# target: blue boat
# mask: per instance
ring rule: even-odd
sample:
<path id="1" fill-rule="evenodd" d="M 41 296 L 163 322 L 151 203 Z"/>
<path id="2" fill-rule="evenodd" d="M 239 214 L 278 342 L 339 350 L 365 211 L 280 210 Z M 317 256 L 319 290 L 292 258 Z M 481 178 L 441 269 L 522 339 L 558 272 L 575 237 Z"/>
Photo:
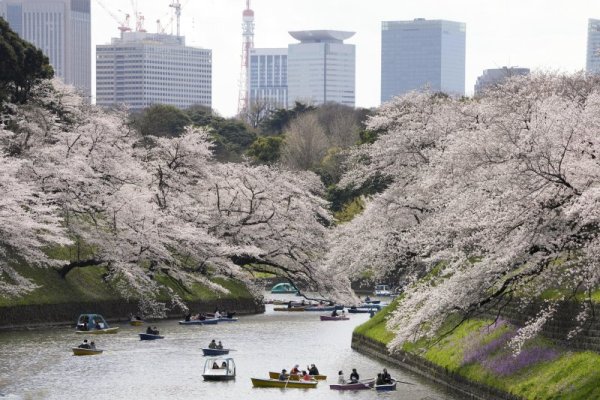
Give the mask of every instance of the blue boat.
<path id="1" fill-rule="evenodd" d="M 110 327 L 103 317 L 99 314 L 90 314 L 81 314 L 78 319 L 76 326 L 76 333 L 81 334 L 112 334 L 117 333 L 119 327 Z"/>
<path id="2" fill-rule="evenodd" d="M 145 333 L 140 333 L 139 336 L 140 336 L 140 340 L 152 340 L 163 339 L 164 337 L 165 336 L 151 334 Z"/>
<path id="3" fill-rule="evenodd" d="M 310 306 L 312 307 L 307 307 L 306 306 L 305 311 L 317 311 L 325 312 L 330 311 L 339 310 L 343 309 L 343 306 Z"/>
<path id="4" fill-rule="evenodd" d="M 199 320 L 179 321 L 180 326 L 181 325 L 214 325 L 218 323 L 220 319 L 214 318 L 209 318 L 211 319 Z"/>
<path id="5" fill-rule="evenodd" d="M 271 293 L 284 293 L 282 294 L 289 293 L 297 293 L 298 289 L 293 285 L 289 283 L 279 283 L 275 285 L 271 288 Z"/>
<path id="6" fill-rule="evenodd" d="M 233 318 L 224 317 L 220 317 L 219 319 L 218 317 L 218 322 L 237 322 L 238 320 L 238 318 L 232 317 Z"/>
<path id="7" fill-rule="evenodd" d="M 396 381 L 392 379 L 391 383 L 377 385 L 376 383 L 375 387 L 376 391 L 392 391 L 396 390 L 396 386 L 397 382 Z"/>
<path id="8" fill-rule="evenodd" d="M 231 349 L 216 349 L 204 348 L 202 349 L 204 357 L 205 356 L 218 356 L 222 355 L 229 354 L 229 353 Z"/>

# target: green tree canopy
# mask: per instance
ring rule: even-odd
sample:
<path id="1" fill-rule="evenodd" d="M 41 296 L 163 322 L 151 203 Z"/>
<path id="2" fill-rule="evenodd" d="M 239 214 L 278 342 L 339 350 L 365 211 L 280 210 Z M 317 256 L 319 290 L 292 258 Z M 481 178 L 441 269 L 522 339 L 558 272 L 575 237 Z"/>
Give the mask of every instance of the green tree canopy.
<path id="1" fill-rule="evenodd" d="M 191 124 L 192 122 L 188 115 L 176 107 L 170 105 L 156 104 L 144 110 L 140 113 L 132 116 L 134 126 L 145 136 L 172 137 L 176 137 L 180 135 L 186 126 Z"/>
<path id="2" fill-rule="evenodd" d="M 10 29 L 8 22 L 0 17 L 0 101 L 8 100 L 14 103 L 23 104 L 29 100 L 32 87 L 41 80 L 53 78 L 54 73 L 53 69 L 49 64 L 49 59 L 43 53 L 43 52 L 32 44 L 20 38 L 17 33 Z"/>

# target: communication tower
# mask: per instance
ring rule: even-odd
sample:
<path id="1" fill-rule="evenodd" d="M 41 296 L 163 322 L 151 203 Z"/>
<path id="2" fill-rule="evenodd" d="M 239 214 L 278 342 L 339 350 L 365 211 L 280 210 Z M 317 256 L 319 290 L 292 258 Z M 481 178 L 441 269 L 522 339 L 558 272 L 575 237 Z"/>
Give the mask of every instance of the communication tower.
<path id="1" fill-rule="evenodd" d="M 243 39 L 242 43 L 241 66 L 240 72 L 239 89 L 238 110 L 238 114 L 242 114 L 248 107 L 248 89 L 249 87 L 248 76 L 249 57 L 250 51 L 254 46 L 254 11 L 250 7 L 250 0 L 246 0 L 246 8 L 243 12 L 242 35 Z"/>

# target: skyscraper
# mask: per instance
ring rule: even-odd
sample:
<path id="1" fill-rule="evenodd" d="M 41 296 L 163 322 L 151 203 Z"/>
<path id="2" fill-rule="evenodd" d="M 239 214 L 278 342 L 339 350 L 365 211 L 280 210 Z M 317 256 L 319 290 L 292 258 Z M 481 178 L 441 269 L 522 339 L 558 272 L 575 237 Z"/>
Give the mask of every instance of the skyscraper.
<path id="1" fill-rule="evenodd" d="M 287 70 L 288 66 L 287 56 L 288 52 L 287 48 L 255 48 L 250 50 L 249 71 L 249 86 L 248 93 L 249 105 L 251 108 L 253 103 L 261 102 L 268 108 L 287 108 L 288 88 Z"/>
<path id="2" fill-rule="evenodd" d="M 418 90 L 427 87 L 432 91 L 440 91 L 454 95 L 463 95 L 465 90 L 465 63 L 466 27 L 465 23 L 442 20 L 427 20 L 421 18 L 411 21 L 382 21 L 381 78 L 381 101 L 384 102 L 413 90 Z"/>
<path id="3" fill-rule="evenodd" d="M 0 13 L 8 22 L 12 29 L 24 39 L 32 43 L 42 50 L 48 56 L 56 75 L 80 90 L 89 98 L 91 94 L 91 39 L 90 0 L 0 0 Z"/>
<path id="4" fill-rule="evenodd" d="M 126 104 L 133 110 L 140 110 L 154 104 L 165 104 L 183 108 L 196 104 L 212 107 L 212 50 L 185 46 L 185 38 L 181 36 L 140 32 L 124 32 L 122 38 L 113 38 L 111 44 L 96 46 L 96 104 L 103 106 L 110 106 L 118 104 Z"/>
<path id="5" fill-rule="evenodd" d="M 593 73 L 600 73 L 600 20 L 596 19 L 589 19 L 588 22 L 587 53 L 586 62 L 586 71 Z"/>
<path id="6" fill-rule="evenodd" d="M 289 32 L 292 37 L 301 42 L 288 45 L 288 104 L 292 105 L 296 101 L 313 104 L 322 104 L 328 102 L 335 102 L 349 106 L 354 107 L 355 103 L 355 46 L 351 44 L 345 44 L 343 41 L 353 36 L 355 32 L 350 32 L 326 30 L 310 30 Z"/>

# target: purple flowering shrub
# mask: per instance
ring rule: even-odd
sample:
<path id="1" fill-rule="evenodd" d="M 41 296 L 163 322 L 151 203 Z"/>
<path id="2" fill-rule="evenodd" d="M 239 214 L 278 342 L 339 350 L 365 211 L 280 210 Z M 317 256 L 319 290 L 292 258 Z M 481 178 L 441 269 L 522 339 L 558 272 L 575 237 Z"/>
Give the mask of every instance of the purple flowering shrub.
<path id="1" fill-rule="evenodd" d="M 510 352 L 488 360 L 483 363 L 483 366 L 498 375 L 504 376 L 513 374 L 525 368 L 541 362 L 554 360 L 559 354 L 558 350 L 546 347 L 533 347 L 524 349 L 516 356 L 511 352 Z"/>
<path id="2" fill-rule="evenodd" d="M 477 363 L 496 375 L 504 376 L 513 374 L 523 369 L 538 363 L 555 359 L 559 354 L 558 350 L 539 344 L 524 348 L 519 354 L 515 356 L 508 346 L 511 339 L 515 337 L 516 331 L 514 327 L 503 320 L 499 320 L 490 326 L 485 326 L 478 331 L 465 338 L 463 342 L 463 358 L 462 365 Z"/>

